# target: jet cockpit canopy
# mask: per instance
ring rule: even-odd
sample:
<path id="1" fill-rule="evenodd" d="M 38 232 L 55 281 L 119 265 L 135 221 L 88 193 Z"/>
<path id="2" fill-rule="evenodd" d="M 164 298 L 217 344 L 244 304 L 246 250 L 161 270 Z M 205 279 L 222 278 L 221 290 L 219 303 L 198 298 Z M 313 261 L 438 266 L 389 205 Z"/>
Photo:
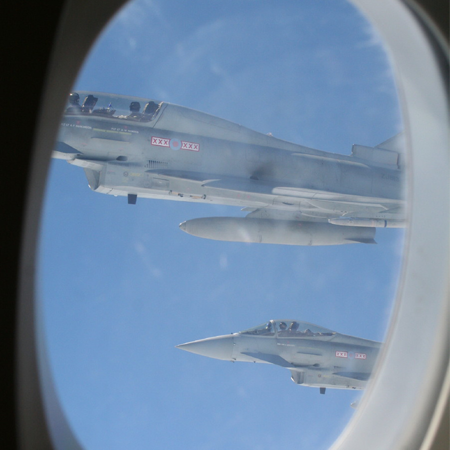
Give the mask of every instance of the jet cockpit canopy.
<path id="1" fill-rule="evenodd" d="M 71 93 L 64 113 L 70 115 L 92 115 L 107 118 L 129 120 L 137 122 L 149 122 L 155 119 L 161 110 L 163 102 L 157 100 L 96 92 L 81 91 L 77 91 Z"/>
<path id="2" fill-rule="evenodd" d="M 240 334 L 262 336 L 275 336 L 275 332 L 278 337 L 284 337 L 299 338 L 310 337 L 331 336 L 336 334 L 336 332 L 310 323 L 293 320 L 270 320 L 270 321 L 261 325 L 260 325 L 238 333 Z"/>

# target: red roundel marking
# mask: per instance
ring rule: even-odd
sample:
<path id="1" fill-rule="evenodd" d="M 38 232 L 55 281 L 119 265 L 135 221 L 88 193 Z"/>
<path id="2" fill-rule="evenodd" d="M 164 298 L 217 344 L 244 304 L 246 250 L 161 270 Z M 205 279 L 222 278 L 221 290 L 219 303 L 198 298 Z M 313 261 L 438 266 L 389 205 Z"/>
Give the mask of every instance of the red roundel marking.
<path id="1" fill-rule="evenodd" d="M 181 141 L 177 139 L 171 139 L 170 142 L 170 148 L 174 150 L 179 150 L 181 147 Z"/>

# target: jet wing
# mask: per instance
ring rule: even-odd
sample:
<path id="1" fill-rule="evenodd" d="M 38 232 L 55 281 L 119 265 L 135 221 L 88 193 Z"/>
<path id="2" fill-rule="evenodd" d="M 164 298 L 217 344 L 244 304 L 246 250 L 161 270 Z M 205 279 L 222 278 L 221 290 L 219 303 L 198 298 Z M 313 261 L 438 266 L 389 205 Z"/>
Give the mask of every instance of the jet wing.
<path id="1" fill-rule="evenodd" d="M 290 186 L 278 186 L 273 189 L 273 194 L 282 196 L 302 198 L 317 202 L 329 201 L 332 202 L 338 202 L 348 204 L 359 204 L 363 206 L 384 205 L 398 205 L 403 203 L 401 200 L 375 197 L 367 197 L 350 194 L 343 194 L 334 192 L 322 191 L 316 189 L 302 188 Z"/>
<path id="2" fill-rule="evenodd" d="M 380 218 L 384 220 L 397 221 L 403 220 L 405 215 L 402 200 L 370 197 L 321 191 L 304 187 L 282 186 L 256 179 L 225 176 L 221 174 L 167 169 L 147 169 L 148 173 L 183 182 L 190 182 L 202 186 L 207 189 L 233 191 L 239 193 L 249 193 L 262 196 L 259 202 L 255 202 L 255 208 L 245 208 L 251 213 L 246 217 L 253 218 L 265 218 L 275 220 L 286 220 L 326 222 L 330 219 L 345 219 L 349 218 L 368 219 Z M 261 202 L 267 205 L 263 208 L 256 209 Z"/>
<path id="3" fill-rule="evenodd" d="M 369 209 L 375 212 L 397 209 L 404 203 L 401 200 L 362 196 L 323 191 L 304 187 L 286 186 L 279 186 L 275 184 L 251 178 L 236 178 L 219 174 L 197 172 L 191 171 L 165 170 L 158 169 L 154 170 L 148 170 L 147 172 L 175 179 L 200 183 L 206 187 L 259 194 L 266 194 L 282 198 L 289 197 L 291 201 L 276 203 L 269 208 L 274 209 L 284 209 L 299 202 L 307 202 L 312 208 L 322 210 L 347 211 L 351 211 L 363 209 Z"/>
<path id="4" fill-rule="evenodd" d="M 380 218 L 380 213 L 385 220 L 404 220 L 403 208 L 395 208 L 389 209 L 381 204 L 368 206 L 356 203 L 352 204 L 347 203 L 326 201 L 326 203 L 321 205 L 318 201 L 307 201 L 289 204 L 289 202 L 283 202 L 262 208 L 244 208 L 244 211 L 250 211 L 247 217 L 252 218 L 279 220 L 313 221 L 316 222 L 327 222 L 331 219 L 371 219 Z"/>
<path id="5" fill-rule="evenodd" d="M 245 179 L 241 178 L 223 177 L 219 177 L 206 183 L 208 187 L 215 188 L 256 193 L 264 193 L 283 198 L 287 198 L 285 205 L 290 202 L 301 201 L 314 202 L 315 206 L 320 205 L 322 206 L 331 203 L 336 204 L 341 203 L 347 205 L 347 210 L 349 205 L 356 205 L 364 207 L 373 207 L 381 209 L 388 209 L 398 207 L 403 204 L 402 200 L 373 197 L 368 197 L 350 194 L 345 194 L 320 190 L 306 187 L 286 186 L 282 186 L 256 179 L 251 178 Z M 276 208 L 279 206 L 275 205 L 272 207 Z"/>

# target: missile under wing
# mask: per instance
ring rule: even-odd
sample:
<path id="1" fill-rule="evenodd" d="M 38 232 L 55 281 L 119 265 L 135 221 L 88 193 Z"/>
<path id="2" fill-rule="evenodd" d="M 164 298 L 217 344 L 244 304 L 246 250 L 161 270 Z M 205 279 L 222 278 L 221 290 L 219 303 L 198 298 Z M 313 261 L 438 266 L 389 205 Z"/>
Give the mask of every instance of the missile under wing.
<path id="1" fill-rule="evenodd" d="M 240 206 L 247 217 L 218 217 L 189 220 L 180 225 L 183 231 L 196 236 L 219 240 L 297 245 L 329 245 L 355 243 L 374 243 L 375 229 L 379 227 L 402 227 L 405 220 L 403 192 L 404 164 L 401 134 L 374 148 L 354 145 L 350 156 L 329 153 L 305 147 L 254 131 L 229 121 L 183 107 L 154 100 L 91 92 L 71 93 L 68 106 L 63 116 L 58 145 L 52 156 L 84 169 L 90 186 L 95 192 L 127 197 L 130 204 L 136 203 L 138 197 Z"/>
<path id="2" fill-rule="evenodd" d="M 222 360 L 274 364 L 290 370 L 292 379 L 296 384 L 320 388 L 320 393 L 325 393 L 325 388 L 348 389 L 363 389 L 367 383 L 382 344 L 378 342 L 346 335 L 309 323 L 295 320 L 271 320 L 264 324 L 241 332 L 199 340 L 178 345 L 177 348 L 208 357 Z"/>

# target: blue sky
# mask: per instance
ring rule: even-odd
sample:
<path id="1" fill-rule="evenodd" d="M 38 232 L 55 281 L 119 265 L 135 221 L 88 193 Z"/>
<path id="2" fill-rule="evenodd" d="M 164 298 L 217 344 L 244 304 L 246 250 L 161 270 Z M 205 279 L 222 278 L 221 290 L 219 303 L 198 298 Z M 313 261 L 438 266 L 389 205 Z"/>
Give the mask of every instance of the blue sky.
<path id="1" fill-rule="evenodd" d="M 400 268 L 402 230 L 377 230 L 377 246 L 353 245 L 329 247 L 296 247 L 219 242 L 199 239 L 179 231 L 178 224 L 187 219 L 220 215 L 243 215 L 239 209 L 140 199 L 135 206 L 128 206 L 125 199 L 93 193 L 88 187 L 83 171 L 62 161 L 52 162 L 42 225 L 39 284 L 51 366 L 60 398 L 78 438 L 87 449 L 160 448 L 170 449 L 272 449 L 276 446 L 327 449 L 342 430 L 354 411 L 348 405 L 360 395 L 352 391 L 328 390 L 324 397 L 315 389 L 294 385 L 287 370 L 275 366 L 215 361 L 175 349 L 175 344 L 241 330 L 275 318 L 292 318 L 307 321 L 351 335 L 383 341 Z M 393 78 L 387 57 L 376 34 L 353 6 L 341 1 L 166 1 L 135 1 L 111 22 L 89 55 L 75 88 L 159 99 L 204 111 L 277 137 L 322 150 L 350 154 L 352 144 L 377 145 L 402 129 Z"/>

